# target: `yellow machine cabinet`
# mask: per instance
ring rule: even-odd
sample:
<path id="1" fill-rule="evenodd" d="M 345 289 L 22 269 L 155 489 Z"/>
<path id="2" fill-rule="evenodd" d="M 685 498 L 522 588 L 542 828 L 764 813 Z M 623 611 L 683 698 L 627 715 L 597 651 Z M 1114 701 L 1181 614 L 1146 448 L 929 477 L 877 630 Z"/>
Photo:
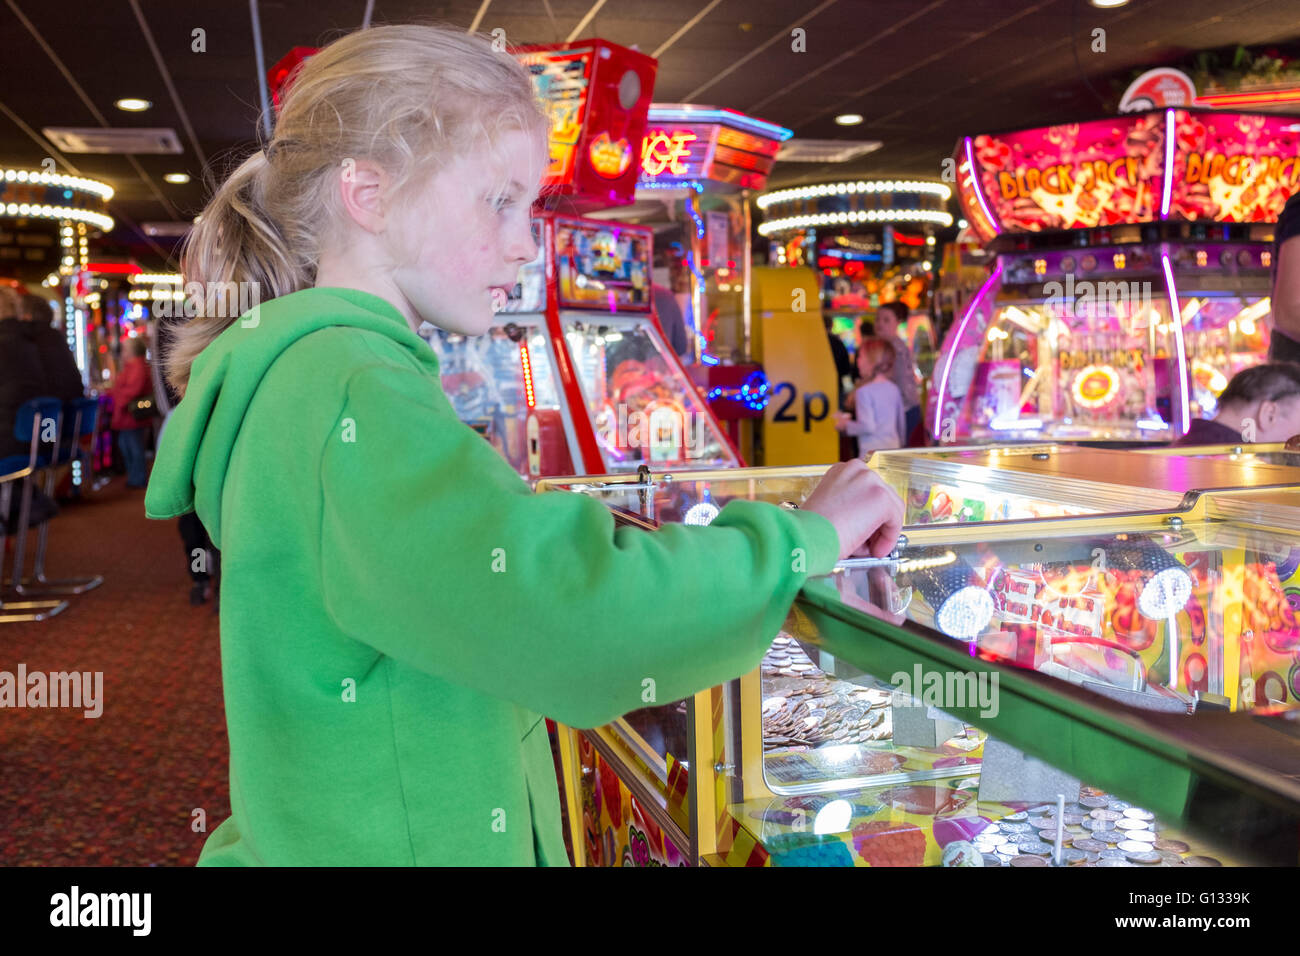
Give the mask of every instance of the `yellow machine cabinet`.
<path id="1" fill-rule="evenodd" d="M 808 268 L 756 267 L 752 271 L 753 349 L 754 359 L 762 364 L 770 384 L 770 399 L 763 421 L 761 465 L 784 465 L 831 463 L 839 459 L 839 437 L 833 420 L 839 402 L 836 370 L 823 322 L 816 274 Z"/>

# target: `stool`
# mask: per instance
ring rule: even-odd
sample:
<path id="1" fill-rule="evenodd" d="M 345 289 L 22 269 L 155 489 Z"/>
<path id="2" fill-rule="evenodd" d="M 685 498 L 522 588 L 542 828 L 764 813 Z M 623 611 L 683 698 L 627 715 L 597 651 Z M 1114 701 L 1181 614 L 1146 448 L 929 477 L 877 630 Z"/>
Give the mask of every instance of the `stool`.
<path id="1" fill-rule="evenodd" d="M 15 485 L 21 483 L 21 499 L 15 548 L 15 584 L 20 583 L 24 564 L 27 526 L 30 514 L 33 478 L 37 472 L 46 468 L 58 457 L 59 435 L 64 406 L 57 398 L 43 397 L 26 401 L 18 408 L 13 433 L 19 441 L 29 443 L 29 453 L 0 458 L 0 513 L 7 518 Z M 7 602 L 0 598 L 0 623 L 10 623 L 45 620 L 65 610 L 69 603 L 65 600 L 47 600 Z M 0 585 L 4 580 L 4 553 L 10 529 L 0 527 Z M 44 444 L 52 445 L 50 454 L 42 454 L 40 450 Z"/>
<path id="2" fill-rule="evenodd" d="M 15 593 L 40 597 L 55 594 L 82 594 L 103 584 L 102 575 L 51 580 L 44 577 L 49 525 L 48 519 L 40 524 L 32 574 L 14 587 Z M 97 398 L 84 398 L 64 404 L 64 421 L 72 420 L 72 427 L 67 433 L 70 439 L 65 449 L 61 443 L 57 456 L 46 471 L 45 494 L 53 498 L 56 468 L 72 462 L 81 452 L 81 440 L 86 436 L 93 436 L 97 428 L 99 402 Z"/>

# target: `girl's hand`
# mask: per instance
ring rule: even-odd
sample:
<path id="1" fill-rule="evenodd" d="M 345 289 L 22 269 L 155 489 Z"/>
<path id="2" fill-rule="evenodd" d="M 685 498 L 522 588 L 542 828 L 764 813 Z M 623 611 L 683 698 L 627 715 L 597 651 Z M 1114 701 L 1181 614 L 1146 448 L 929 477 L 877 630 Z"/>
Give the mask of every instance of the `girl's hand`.
<path id="1" fill-rule="evenodd" d="M 903 525 L 904 509 L 901 499 L 861 458 L 831 466 L 801 508 L 820 514 L 834 525 L 839 535 L 841 547 L 839 558 L 844 559 L 856 555 L 886 557 L 893 549 Z"/>
<path id="2" fill-rule="evenodd" d="M 835 426 L 837 430 L 844 431 L 848 423 L 852 417 L 849 413 L 843 412 L 835 412 Z"/>

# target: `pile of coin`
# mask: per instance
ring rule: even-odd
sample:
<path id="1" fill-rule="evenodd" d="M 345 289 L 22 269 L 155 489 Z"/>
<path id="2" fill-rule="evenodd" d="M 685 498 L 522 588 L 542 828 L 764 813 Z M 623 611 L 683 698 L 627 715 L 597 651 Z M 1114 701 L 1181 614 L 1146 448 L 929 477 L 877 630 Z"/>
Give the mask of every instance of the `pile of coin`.
<path id="1" fill-rule="evenodd" d="M 891 738 L 893 732 L 888 712 L 889 692 L 830 678 L 810 661 L 793 639 L 782 636 L 777 638 L 762 663 L 763 737 L 765 750 L 814 748 L 827 745 L 863 743 Z"/>
<path id="2" fill-rule="evenodd" d="M 1051 863 L 1058 827 L 1062 835 L 1062 863 L 1079 866 L 1220 866 L 1220 861 L 1208 856 L 1186 856 L 1191 847 L 1182 841 L 1160 838 L 1162 827 L 1151 812 L 1086 787 L 1078 802 L 1066 805 L 1058 820 L 1057 806 L 1049 804 L 1010 814 L 990 826 L 974 838 L 974 845 L 983 856 L 986 866 L 1036 866 Z M 1034 857 L 1039 862 L 1029 862 L 1026 857 Z"/>

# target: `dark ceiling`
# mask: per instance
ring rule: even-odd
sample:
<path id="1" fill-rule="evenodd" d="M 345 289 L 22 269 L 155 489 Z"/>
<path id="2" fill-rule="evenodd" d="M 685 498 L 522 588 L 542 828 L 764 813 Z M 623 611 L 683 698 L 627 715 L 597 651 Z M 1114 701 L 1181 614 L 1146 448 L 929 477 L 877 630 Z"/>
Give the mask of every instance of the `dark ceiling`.
<path id="1" fill-rule="evenodd" d="M 1082 0 L 569 0 L 376 0 L 371 22 L 435 21 L 487 33 L 501 27 L 511 45 L 599 36 L 658 56 L 657 102 L 715 103 L 791 127 L 797 138 L 880 140 L 884 147 L 846 165 L 778 163 L 770 183 L 777 186 L 851 176 L 937 176 L 960 134 L 1093 118 L 1114 107 L 1114 88 L 1138 68 L 1179 62 L 1193 50 L 1288 45 L 1300 38 L 1300 0 L 1134 0 L 1122 8 L 1101 11 Z M 139 223 L 189 220 L 203 208 L 206 175 L 218 175 L 253 144 L 260 105 L 250 5 L 236 0 L 121 0 L 65 2 L 1 0 L 0 25 L 4 61 L 0 76 L 0 165 L 32 168 L 51 156 L 62 171 L 108 181 L 117 191 L 109 210 L 118 223 L 104 251 L 136 257 L 146 268 L 175 267 L 174 239 L 144 237 Z M 295 45 L 316 45 L 362 24 L 366 0 L 260 0 L 260 22 L 267 67 Z M 62 155 L 40 136 L 46 126 L 171 127 L 185 148 L 182 155 Z M 154 108 L 138 115 L 118 111 L 113 101 L 128 95 L 152 100 Z M 861 113 L 864 124 L 844 129 L 832 121 L 839 112 Z M 791 50 L 793 29 L 806 30 L 806 53 Z M 170 172 L 188 172 L 192 183 L 172 186 L 162 179 Z M 206 52 L 193 52 L 192 30 L 205 30 Z M 1093 29 L 1105 29 L 1105 52 L 1093 52 Z"/>

